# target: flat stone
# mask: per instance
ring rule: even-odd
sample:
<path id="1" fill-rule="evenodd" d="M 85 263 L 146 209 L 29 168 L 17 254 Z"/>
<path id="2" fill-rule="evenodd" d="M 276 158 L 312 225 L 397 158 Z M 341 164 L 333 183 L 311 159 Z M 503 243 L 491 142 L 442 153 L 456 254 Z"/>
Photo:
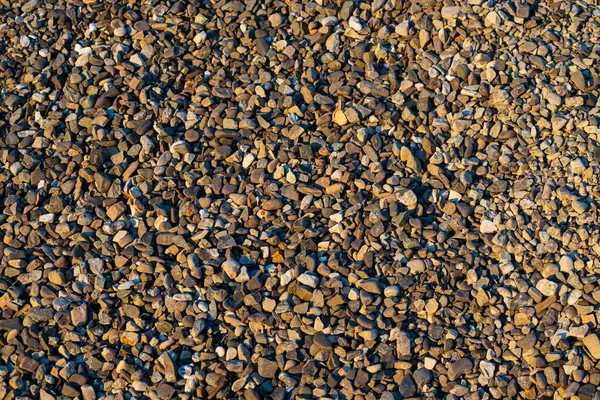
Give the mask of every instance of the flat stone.
<path id="1" fill-rule="evenodd" d="M 30 372 L 35 372 L 39 366 L 40 364 L 38 361 L 30 357 L 24 356 L 19 358 L 19 364 L 18 364 L 20 369 Z"/>
<path id="2" fill-rule="evenodd" d="M 317 287 L 319 283 L 319 279 L 315 276 L 307 273 L 303 273 L 305 274 L 302 274 L 297 278 L 299 282 L 310 287 L 315 288 Z"/>

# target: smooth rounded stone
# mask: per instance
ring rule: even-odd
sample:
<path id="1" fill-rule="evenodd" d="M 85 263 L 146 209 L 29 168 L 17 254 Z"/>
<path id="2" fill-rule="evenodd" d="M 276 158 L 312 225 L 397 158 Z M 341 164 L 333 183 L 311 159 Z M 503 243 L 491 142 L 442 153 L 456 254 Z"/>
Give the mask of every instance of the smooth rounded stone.
<path id="1" fill-rule="evenodd" d="M 31 45 L 31 41 L 30 38 L 26 35 L 22 35 L 19 40 L 19 44 L 23 47 L 29 47 L 30 43 Z"/>
<path id="2" fill-rule="evenodd" d="M 119 27 L 114 30 L 114 35 L 117 37 L 122 37 L 127 36 L 129 32 L 127 27 Z"/>
<path id="3" fill-rule="evenodd" d="M 356 31 L 361 31 L 363 28 L 363 24 L 361 20 L 358 18 L 353 16 L 349 18 L 348 22 L 348 26 Z"/>
<path id="4" fill-rule="evenodd" d="M 135 132 L 143 138 L 145 134 L 146 134 L 152 130 L 154 125 L 153 121 L 149 120 L 143 120 L 138 123 L 136 129 L 135 127 Z M 148 139 L 152 139 L 149 136 Z"/>
<path id="5" fill-rule="evenodd" d="M 270 45 L 269 44 L 266 40 L 265 38 L 260 38 L 255 41 L 256 50 L 258 54 L 262 56 L 266 56 L 270 49 Z"/>
<path id="6" fill-rule="evenodd" d="M 21 11 L 24 13 L 29 13 L 34 11 L 41 4 L 41 0 L 30 0 L 21 6 Z"/>
<path id="7" fill-rule="evenodd" d="M 147 389 L 148 385 L 146 382 L 142 381 L 133 381 L 132 384 L 132 388 L 133 386 L 134 390 L 141 392 L 145 391 Z"/>
<path id="8" fill-rule="evenodd" d="M 272 211 L 281 209 L 283 206 L 283 202 L 279 199 L 270 199 L 262 202 L 262 208 L 268 211 Z"/>

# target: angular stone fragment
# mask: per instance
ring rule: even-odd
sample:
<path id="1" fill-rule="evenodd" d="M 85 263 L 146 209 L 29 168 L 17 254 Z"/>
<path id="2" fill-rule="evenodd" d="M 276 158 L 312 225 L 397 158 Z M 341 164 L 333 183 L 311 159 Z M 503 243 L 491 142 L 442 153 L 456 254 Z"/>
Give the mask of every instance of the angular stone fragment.
<path id="1" fill-rule="evenodd" d="M 381 286 L 377 279 L 369 279 L 368 280 L 362 281 L 359 285 L 362 290 L 364 290 L 369 293 L 377 294 L 381 294 L 382 292 Z"/>
<path id="2" fill-rule="evenodd" d="M 321 332 L 317 332 L 313 337 L 313 341 L 310 350 L 311 355 L 315 355 L 323 350 L 330 351 L 332 350 L 332 346 L 325 335 Z"/>
<path id="3" fill-rule="evenodd" d="M 502 24 L 502 19 L 496 11 L 490 11 L 487 15 L 485 19 L 485 22 L 486 26 L 493 27 L 497 27 Z"/>
<path id="4" fill-rule="evenodd" d="M 403 204 L 406 206 L 414 206 L 417 202 L 417 198 L 415 194 L 412 190 L 404 189 L 401 190 L 401 191 L 397 193 L 398 200 Z"/>
<path id="5" fill-rule="evenodd" d="M 230 279 L 235 279 L 237 276 L 239 272 L 241 267 L 239 263 L 237 261 L 233 260 L 227 260 L 220 266 Z"/>
<path id="6" fill-rule="evenodd" d="M 107 174 L 100 172 L 98 172 L 94 174 L 94 180 L 96 188 L 99 192 L 104 193 L 108 192 L 109 189 L 112 182 L 110 178 Z"/>
<path id="7" fill-rule="evenodd" d="M 492 233 L 496 232 L 498 228 L 494 222 L 486 219 L 481 222 L 480 227 L 480 231 L 485 234 Z"/>
<path id="8" fill-rule="evenodd" d="M 473 368 L 473 363 L 470 359 L 466 358 L 462 358 L 452 363 L 448 369 L 448 380 L 453 381 L 464 374 L 470 372 Z"/>
<path id="9" fill-rule="evenodd" d="M 40 364 L 39 363 L 38 361 L 30 357 L 24 356 L 19 359 L 19 368 L 26 371 L 31 372 L 35 372 Z"/>
<path id="10" fill-rule="evenodd" d="M 415 395 L 417 391 L 417 388 L 413 379 L 410 375 L 405 375 L 400 384 L 398 389 L 401 395 L 405 397 L 410 397 Z"/>
<path id="11" fill-rule="evenodd" d="M 544 279 L 539 280 L 536 284 L 536 288 L 545 296 L 551 296 L 555 295 L 557 290 L 558 290 L 558 284 L 549 280 L 544 278 Z"/>
<path id="12" fill-rule="evenodd" d="M 276 362 L 275 362 L 262 357 L 258 359 L 258 373 L 261 377 L 271 379 L 269 378 L 274 378 L 278 370 L 278 366 Z"/>
<path id="13" fill-rule="evenodd" d="M 398 334 L 397 341 L 397 350 L 398 356 L 403 357 L 407 357 L 411 355 L 411 341 L 409 336 L 406 332 L 402 331 Z"/>
<path id="14" fill-rule="evenodd" d="M 86 304 L 83 304 L 77 307 L 76 307 L 71 310 L 71 320 L 73 325 L 78 326 L 82 325 L 86 323 L 88 319 L 88 309 Z"/>

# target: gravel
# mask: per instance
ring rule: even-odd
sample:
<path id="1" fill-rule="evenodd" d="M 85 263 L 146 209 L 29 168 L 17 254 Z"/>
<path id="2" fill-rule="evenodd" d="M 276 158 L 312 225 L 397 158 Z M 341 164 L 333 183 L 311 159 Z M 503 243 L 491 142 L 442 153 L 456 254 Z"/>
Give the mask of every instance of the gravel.
<path id="1" fill-rule="evenodd" d="M 599 262 L 600 141 L 599 99 L 600 13 L 591 1 L 327 1 L 282 2 L 202 1 L 125 2 L 34 0 L 1 3 L 0 27 L 0 399 L 322 399 L 399 400 L 404 398 L 481 399 L 600 399 Z"/>

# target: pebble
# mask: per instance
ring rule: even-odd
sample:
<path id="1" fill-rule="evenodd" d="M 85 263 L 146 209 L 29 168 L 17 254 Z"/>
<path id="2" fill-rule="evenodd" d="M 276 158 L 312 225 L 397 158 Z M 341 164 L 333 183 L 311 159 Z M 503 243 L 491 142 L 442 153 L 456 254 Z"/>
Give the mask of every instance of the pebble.
<path id="1" fill-rule="evenodd" d="M 417 388 L 413 379 L 409 374 L 405 375 L 400 384 L 398 389 L 401 395 L 405 397 L 410 397 L 415 395 L 417 391 Z"/>
<path id="2" fill-rule="evenodd" d="M 495 233 L 498 229 L 496 225 L 493 221 L 489 220 L 484 220 L 481 222 L 480 229 L 481 233 L 486 234 Z"/>
<path id="3" fill-rule="evenodd" d="M 558 284 L 547 279 L 540 279 L 536 284 L 536 288 L 545 296 L 551 296 L 555 295 L 557 290 L 558 290 Z"/>
<path id="4" fill-rule="evenodd" d="M 470 372 L 473 368 L 473 363 L 470 359 L 466 358 L 461 358 L 450 365 L 448 369 L 448 380 L 453 381 L 464 374 Z"/>
<path id="5" fill-rule="evenodd" d="M 413 206 L 418 203 L 418 199 L 414 192 L 411 190 L 406 189 L 402 189 L 397 195 L 398 199 L 403 205 L 408 206 Z"/>
<path id="6" fill-rule="evenodd" d="M 441 14 L 442 18 L 449 20 L 453 20 L 457 18 L 458 17 L 461 10 L 461 6 L 446 6 L 441 8 Z"/>
<path id="7" fill-rule="evenodd" d="M 429 369 L 425 368 L 420 368 L 415 371 L 413 376 L 415 381 L 416 385 L 421 386 L 428 384 L 433 379 L 433 375 L 431 371 Z"/>
<path id="8" fill-rule="evenodd" d="M 237 261 L 233 260 L 227 260 L 220 266 L 230 279 L 235 279 L 238 275 L 241 268 L 240 264 Z"/>
<path id="9" fill-rule="evenodd" d="M 268 378 L 274 378 L 278 369 L 278 364 L 265 358 L 259 358 L 257 363 L 258 367 L 258 373 L 261 377 Z"/>
<path id="10" fill-rule="evenodd" d="M 363 25 L 359 18 L 352 16 L 354 17 L 350 17 L 348 24 L 350 27 L 356 31 L 360 31 L 363 29 Z"/>

